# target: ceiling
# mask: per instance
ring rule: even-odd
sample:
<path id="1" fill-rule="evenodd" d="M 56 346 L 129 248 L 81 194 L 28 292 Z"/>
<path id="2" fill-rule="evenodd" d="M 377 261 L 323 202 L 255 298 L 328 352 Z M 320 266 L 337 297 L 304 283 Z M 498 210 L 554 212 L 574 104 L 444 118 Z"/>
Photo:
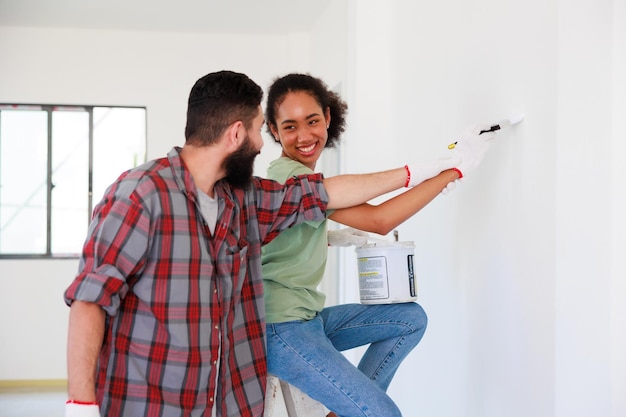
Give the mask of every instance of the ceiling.
<path id="1" fill-rule="evenodd" d="M 271 34 L 280 34 L 309 31 L 324 12 L 332 0 L 317 0 L 313 2 L 302 0 L 180 0 L 172 1 L 156 0 L 0 0 L 0 26 L 12 26 L 99 29 L 208 33 Z"/>

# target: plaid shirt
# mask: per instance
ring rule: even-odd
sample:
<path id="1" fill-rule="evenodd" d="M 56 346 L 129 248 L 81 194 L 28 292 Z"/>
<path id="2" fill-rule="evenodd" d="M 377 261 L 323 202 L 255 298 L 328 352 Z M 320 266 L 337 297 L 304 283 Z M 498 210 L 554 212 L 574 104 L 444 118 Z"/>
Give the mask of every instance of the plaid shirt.
<path id="1" fill-rule="evenodd" d="M 180 149 L 174 148 L 167 157 L 150 162 L 124 173 L 107 191 L 95 210 L 76 278 L 65 292 L 65 301 L 80 300 L 97 303 L 107 312 L 104 340 L 98 363 L 96 389 L 102 415 L 107 417 L 128 416 L 210 416 L 212 407 L 217 406 L 217 416 L 262 416 L 266 379 L 264 305 L 260 255 L 262 246 L 284 229 L 306 220 L 322 220 L 328 199 L 319 175 L 294 178 L 283 184 L 254 177 L 252 188 L 234 189 L 222 180 L 215 185 L 215 196 L 218 201 L 217 225 L 212 236 L 202 216 L 194 182 L 179 156 Z"/>

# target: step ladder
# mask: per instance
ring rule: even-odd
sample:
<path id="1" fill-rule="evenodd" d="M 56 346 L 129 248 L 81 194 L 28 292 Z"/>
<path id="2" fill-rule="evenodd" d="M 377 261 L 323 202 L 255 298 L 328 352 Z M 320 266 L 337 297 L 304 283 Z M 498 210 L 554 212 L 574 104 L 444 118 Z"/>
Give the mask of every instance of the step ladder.
<path id="1" fill-rule="evenodd" d="M 312 399 L 297 388 L 283 381 L 272 375 L 268 375 L 265 402 L 265 408 L 264 417 L 277 417 L 281 416 L 279 409 L 275 406 L 280 403 L 282 397 L 288 417 L 326 417 L 329 412 L 322 404 Z"/>

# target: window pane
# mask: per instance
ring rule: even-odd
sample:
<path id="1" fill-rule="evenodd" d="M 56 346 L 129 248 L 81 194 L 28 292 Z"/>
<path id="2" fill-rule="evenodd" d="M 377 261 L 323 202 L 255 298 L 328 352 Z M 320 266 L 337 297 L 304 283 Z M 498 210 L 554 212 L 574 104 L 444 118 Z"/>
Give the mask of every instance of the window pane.
<path id="1" fill-rule="evenodd" d="M 124 171 L 145 162 L 146 158 L 146 108 L 4 104 L 0 103 L 0 257 L 22 256 L 79 256 L 88 230 L 93 205 L 99 202 L 106 188 Z M 24 163 L 24 155 L 28 155 L 28 164 Z"/>
<path id="2" fill-rule="evenodd" d="M 94 127 L 93 180 L 93 201 L 94 205 L 100 201 L 107 187 L 113 183 L 121 173 L 144 162 L 146 158 L 146 110 L 142 108 L 97 107 L 93 109 Z"/>
<path id="3" fill-rule="evenodd" d="M 24 110 L 2 110 L 0 114 L 0 178 L 0 254 L 44 254 L 46 250 L 47 222 L 47 115 L 46 111 Z M 24 158 L 27 154 L 27 164 Z"/>
<path id="4" fill-rule="evenodd" d="M 52 116 L 52 182 L 53 186 L 51 198 L 51 252 L 55 255 L 80 253 L 86 235 L 89 218 L 88 207 L 89 143 L 89 114 L 84 111 L 53 111 Z"/>

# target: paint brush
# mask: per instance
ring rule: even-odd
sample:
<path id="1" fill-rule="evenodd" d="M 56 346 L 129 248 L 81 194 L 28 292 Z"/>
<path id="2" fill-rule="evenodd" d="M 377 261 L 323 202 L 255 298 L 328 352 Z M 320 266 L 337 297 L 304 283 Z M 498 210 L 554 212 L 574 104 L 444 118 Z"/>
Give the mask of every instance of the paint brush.
<path id="1" fill-rule="evenodd" d="M 523 113 L 519 113 L 510 116 L 510 117 L 499 122 L 493 125 L 488 129 L 483 130 L 478 133 L 481 134 L 488 132 L 493 132 L 501 129 L 507 127 L 511 127 L 523 121 L 525 116 Z M 448 144 L 448 149 L 454 149 L 458 142 L 455 142 L 449 145 Z"/>

